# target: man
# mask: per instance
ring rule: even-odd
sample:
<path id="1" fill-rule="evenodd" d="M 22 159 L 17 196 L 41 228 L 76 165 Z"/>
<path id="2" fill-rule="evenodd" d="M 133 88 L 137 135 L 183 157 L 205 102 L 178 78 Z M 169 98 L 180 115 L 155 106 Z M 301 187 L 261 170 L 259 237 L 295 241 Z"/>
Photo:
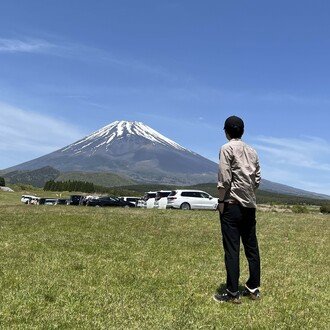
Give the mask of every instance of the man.
<path id="1" fill-rule="evenodd" d="M 258 156 L 255 150 L 241 140 L 244 130 L 244 123 L 242 119 L 235 116 L 231 116 L 225 120 L 224 131 L 229 142 L 222 146 L 220 151 L 219 158 L 218 188 L 219 194 L 218 209 L 220 213 L 220 219 L 225 257 L 225 263 L 227 276 L 225 293 L 221 294 L 216 293 L 213 298 L 218 302 L 225 302 L 240 303 L 240 293 L 238 288 L 239 278 L 239 262 L 240 238 L 243 244 L 245 253 L 249 266 L 249 278 L 245 285 L 243 296 L 248 296 L 252 299 L 258 299 L 260 296 L 259 285 L 260 287 L 260 261 L 258 245 L 256 234 L 256 200 L 255 191 L 259 186 L 261 178 Z"/>

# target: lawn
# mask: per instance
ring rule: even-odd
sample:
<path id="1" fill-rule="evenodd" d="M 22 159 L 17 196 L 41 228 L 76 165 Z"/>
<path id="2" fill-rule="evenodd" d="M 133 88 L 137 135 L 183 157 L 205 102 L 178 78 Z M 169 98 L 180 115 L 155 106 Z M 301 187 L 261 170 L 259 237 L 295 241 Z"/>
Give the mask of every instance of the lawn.
<path id="1" fill-rule="evenodd" d="M 242 305 L 218 304 L 212 300 L 213 293 L 224 284 L 225 274 L 217 213 L 209 211 L 190 211 L 96 208 L 65 206 L 42 206 L 20 205 L 12 195 L 0 193 L 0 282 L 1 286 L 0 329 L 289 329 L 327 329 L 330 321 L 327 313 L 329 306 L 328 284 L 330 215 L 259 212 L 258 217 L 258 231 L 262 262 L 262 300 L 255 302 L 244 298 Z M 242 254 L 241 285 L 247 277 L 247 266 Z"/>

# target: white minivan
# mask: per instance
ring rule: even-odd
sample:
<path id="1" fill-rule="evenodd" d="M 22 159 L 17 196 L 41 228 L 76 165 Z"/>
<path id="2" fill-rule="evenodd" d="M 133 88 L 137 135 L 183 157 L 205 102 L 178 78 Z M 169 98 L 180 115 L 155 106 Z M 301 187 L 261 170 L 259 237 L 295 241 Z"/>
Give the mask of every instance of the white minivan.
<path id="1" fill-rule="evenodd" d="M 204 191 L 196 190 L 175 190 L 171 192 L 167 198 L 167 208 L 173 208 L 186 210 L 195 209 L 204 209 L 215 210 L 218 203 L 218 199 L 213 197 Z"/>
<path id="2" fill-rule="evenodd" d="M 167 203 L 167 198 L 171 192 L 172 191 L 168 191 L 162 190 L 157 192 L 155 197 L 154 208 L 161 209 L 166 209 Z"/>
<path id="3" fill-rule="evenodd" d="M 147 191 L 143 197 L 144 205 L 143 207 L 146 208 L 154 208 L 154 204 L 156 195 L 157 192 L 153 191 L 149 191 L 148 193 Z"/>
<path id="4" fill-rule="evenodd" d="M 21 198 L 21 202 L 25 204 L 30 204 L 30 203 L 32 199 L 36 199 L 37 197 L 38 196 L 30 195 L 22 195 Z"/>

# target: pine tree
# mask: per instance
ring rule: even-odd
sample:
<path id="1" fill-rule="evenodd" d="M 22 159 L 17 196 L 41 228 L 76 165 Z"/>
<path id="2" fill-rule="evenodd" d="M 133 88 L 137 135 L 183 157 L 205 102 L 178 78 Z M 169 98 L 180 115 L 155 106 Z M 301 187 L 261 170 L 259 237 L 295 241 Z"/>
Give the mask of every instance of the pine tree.
<path id="1" fill-rule="evenodd" d="M 0 177 L 0 186 L 5 186 L 5 179 L 2 177 Z"/>

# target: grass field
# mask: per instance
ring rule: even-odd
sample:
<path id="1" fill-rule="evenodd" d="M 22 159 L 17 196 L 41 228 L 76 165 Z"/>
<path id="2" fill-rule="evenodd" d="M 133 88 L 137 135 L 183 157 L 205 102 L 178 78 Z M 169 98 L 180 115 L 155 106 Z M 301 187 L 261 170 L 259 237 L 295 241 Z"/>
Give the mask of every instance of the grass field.
<path id="1" fill-rule="evenodd" d="M 0 193 L 0 286 L 0 329 L 289 329 L 328 329 L 330 320 L 328 315 L 329 303 L 329 237 L 330 215 L 259 212 L 258 217 L 258 231 L 262 262 L 262 300 L 255 302 L 244 298 L 242 305 L 218 304 L 212 300 L 213 293 L 224 284 L 225 274 L 217 213 L 209 211 L 191 211 L 96 208 L 65 206 L 42 206 L 20 205 L 16 194 Z M 241 285 L 247 277 L 247 266 L 242 254 Z"/>

